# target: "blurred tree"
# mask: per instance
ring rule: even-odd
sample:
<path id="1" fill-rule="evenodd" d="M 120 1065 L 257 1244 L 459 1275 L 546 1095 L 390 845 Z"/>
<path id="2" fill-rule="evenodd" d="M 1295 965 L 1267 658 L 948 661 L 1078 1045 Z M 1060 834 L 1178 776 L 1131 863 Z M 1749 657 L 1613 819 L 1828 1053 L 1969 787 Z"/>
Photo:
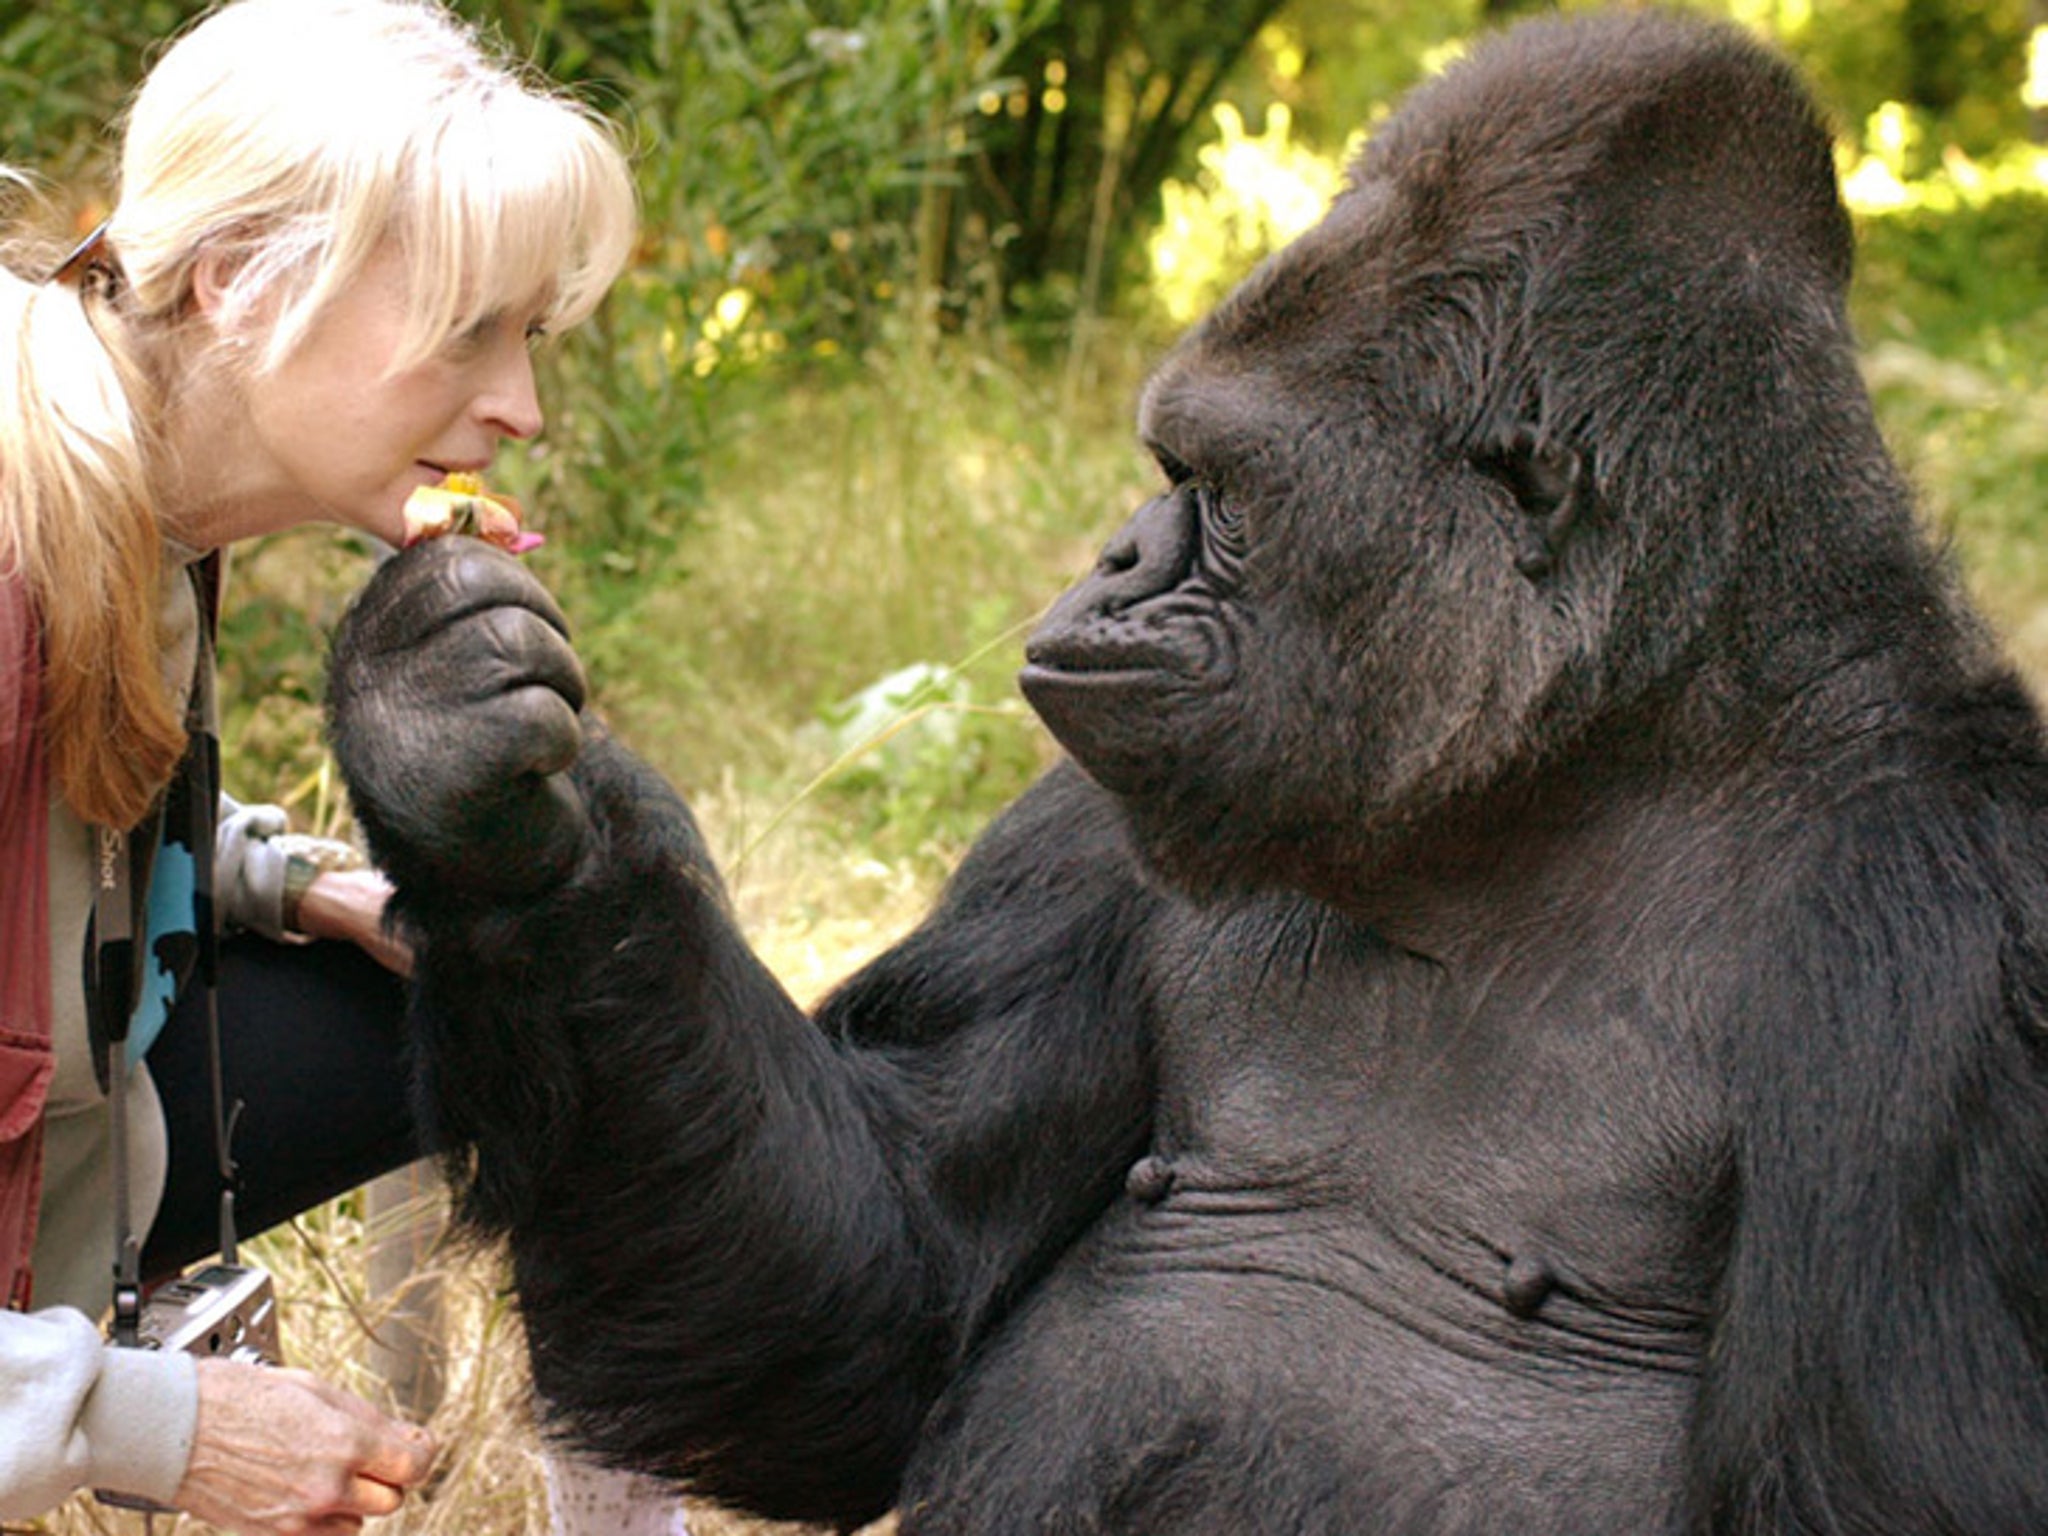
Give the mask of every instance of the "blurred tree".
<path id="1" fill-rule="evenodd" d="M 2025 137 L 2030 127 L 2021 94 L 2027 75 L 2029 33 L 2037 0 L 1811 0 L 1773 4 L 1765 0 L 1728 0 L 1716 7 L 1770 30 L 1809 71 L 1846 132 L 1853 134 L 1884 102 L 1901 102 L 1929 123 L 1932 150 L 1952 142 L 1971 155 L 1987 154 L 2001 144 Z"/>
<path id="2" fill-rule="evenodd" d="M 34 174 L 75 196 L 105 179 L 104 157 L 111 143 L 109 131 L 127 91 L 143 72 L 152 46 L 204 8 L 201 0 L 7 0 L 0 4 L 0 162 Z"/>
<path id="3" fill-rule="evenodd" d="M 2028 81 L 2022 93 L 2032 122 L 2035 143 L 2048 143 L 2048 0 L 2035 0 L 2028 7 Z"/>
<path id="4" fill-rule="evenodd" d="M 1505 22 L 1509 12 L 1546 7 L 1546 0 L 1288 0 L 1262 32 L 1231 87 L 1231 96 L 1249 121 L 1258 122 L 1271 101 L 1287 104 L 1300 139 L 1333 154 L 1385 112 L 1443 56 L 1480 28 Z"/>
<path id="5" fill-rule="evenodd" d="M 2029 110 L 2031 135 L 2036 143 L 2048 144 L 2048 0 L 2030 0 L 2028 19 L 2029 29 L 2026 81 L 2023 90 L 2023 101 Z"/>
<path id="6" fill-rule="evenodd" d="M 644 205 L 663 260 L 690 265 L 695 280 L 717 277 L 710 299 L 739 283 L 773 306 L 775 321 L 792 340 L 864 338 L 878 312 L 921 301 L 944 276 L 970 270 L 979 250 L 955 260 L 954 197 L 977 142 L 979 98 L 1012 89 L 1004 69 L 1013 46 L 1051 10 L 1051 0 L 457 0 L 466 13 L 501 26 L 510 44 L 555 77 L 589 88 L 635 135 Z"/>
<path id="7" fill-rule="evenodd" d="M 1028 291 L 1058 284 L 1061 298 L 1092 312 L 1123 255 L 1153 216 L 1159 185 L 1175 169 L 1190 133 L 1212 106 L 1281 0 L 1214 0 L 1199 8 L 1162 0 L 1064 0 L 1020 40 L 1009 65 L 1018 82 L 1010 92 L 982 97 L 985 148 L 970 204 L 994 226 L 1014 231 L 1005 244 L 1005 281 Z"/>

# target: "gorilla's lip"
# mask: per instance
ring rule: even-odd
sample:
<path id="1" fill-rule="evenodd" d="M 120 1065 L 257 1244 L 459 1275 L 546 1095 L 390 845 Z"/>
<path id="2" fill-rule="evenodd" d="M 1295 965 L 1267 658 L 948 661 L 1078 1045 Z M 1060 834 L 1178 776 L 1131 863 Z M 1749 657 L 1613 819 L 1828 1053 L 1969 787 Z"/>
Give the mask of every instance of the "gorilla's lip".
<path id="1" fill-rule="evenodd" d="M 1171 644 L 1121 632 L 1111 636 L 1085 631 L 1033 636 L 1026 642 L 1021 680 L 1062 685 L 1100 684 L 1136 688 L 1159 684 L 1215 686 L 1226 682 L 1235 671 L 1235 650 L 1220 625 L 1190 625 L 1179 632 L 1180 644 Z"/>
<path id="2" fill-rule="evenodd" d="M 1110 676 L 1133 676 L 1164 671 L 1177 672 L 1183 670 L 1179 657 L 1168 647 L 1134 644 L 1125 636 L 1110 644 L 1078 636 L 1067 636 L 1054 641 L 1036 637 L 1026 643 L 1024 655 L 1027 668 L 1053 673 Z"/>
<path id="3" fill-rule="evenodd" d="M 1148 686 L 1157 687 L 1162 679 L 1161 668 L 1139 666 L 1109 667 L 1073 667 L 1027 660 L 1017 675 L 1018 686 L 1029 696 L 1034 693 L 1062 689 L 1105 688 L 1120 692 L 1136 692 Z"/>

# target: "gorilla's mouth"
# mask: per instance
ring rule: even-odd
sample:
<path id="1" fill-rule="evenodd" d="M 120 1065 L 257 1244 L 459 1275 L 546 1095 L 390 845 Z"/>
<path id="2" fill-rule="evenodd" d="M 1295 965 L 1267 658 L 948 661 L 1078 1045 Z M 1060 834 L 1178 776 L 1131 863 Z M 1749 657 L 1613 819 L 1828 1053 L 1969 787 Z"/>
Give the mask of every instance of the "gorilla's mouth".
<path id="1" fill-rule="evenodd" d="M 1163 769 L 1180 755 L 1171 746 L 1177 723 L 1188 719 L 1190 707 L 1227 690 L 1237 670 L 1237 654 L 1223 625 L 1202 621 L 1154 631 L 1096 623 L 1035 635 L 1028 641 L 1017 683 L 1029 704 L 1057 740 L 1105 787 L 1125 796 L 1142 797 L 1158 789 Z"/>
<path id="2" fill-rule="evenodd" d="M 1184 688 L 1192 684 L 1206 689 L 1226 686 L 1236 671 L 1236 652 L 1226 628 L 1211 617 L 1182 616 L 1172 627 L 1153 629 L 1103 623 L 1038 631 L 1026 641 L 1021 679 L 1033 679 L 1056 686 L 1118 686 L 1137 692 L 1166 686 Z"/>
<path id="3" fill-rule="evenodd" d="M 1017 675 L 1017 683 L 1027 702 L 1059 739 L 1079 755 L 1088 755 L 1082 741 L 1101 737 L 1110 721 L 1121 721 L 1123 734 L 1148 734 L 1141 723 L 1158 719 L 1162 694 L 1170 688 L 1185 691 L 1185 682 L 1171 669 L 1146 664 L 1124 647 L 1079 655 L 1062 648 L 1046 650 L 1028 648 L 1026 662 Z"/>
<path id="4" fill-rule="evenodd" d="M 1037 689 L 1106 688 L 1135 691 L 1158 679 L 1152 669 L 1103 667 L 1097 668 L 1075 667 L 1027 661 L 1018 674 L 1019 687 L 1029 696 Z"/>
<path id="5" fill-rule="evenodd" d="M 1034 678 L 1057 685 L 1082 686 L 1117 686 L 1139 689 L 1166 676 L 1179 677 L 1185 670 L 1166 647 L 1135 649 L 1127 643 L 1095 646 L 1069 644 L 1047 645 L 1027 644 L 1021 678 Z"/>

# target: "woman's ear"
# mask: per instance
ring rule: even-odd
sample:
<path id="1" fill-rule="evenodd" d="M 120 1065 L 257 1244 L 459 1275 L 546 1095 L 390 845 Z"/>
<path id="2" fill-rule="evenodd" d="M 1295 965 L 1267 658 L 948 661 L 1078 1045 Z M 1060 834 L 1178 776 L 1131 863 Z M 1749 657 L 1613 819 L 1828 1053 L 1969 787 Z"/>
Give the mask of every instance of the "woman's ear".
<path id="1" fill-rule="evenodd" d="M 228 307 L 228 295 L 237 266 L 219 247 L 202 246 L 196 258 L 193 271 L 192 288 L 194 302 L 200 313 L 217 323 Z"/>
<path id="2" fill-rule="evenodd" d="M 194 261 L 191 291 L 194 308 L 226 341 L 230 330 L 239 331 L 246 325 L 247 313 L 235 313 L 238 307 L 233 300 L 233 286 L 245 257 L 242 253 L 227 250 L 217 245 L 202 246 Z"/>
<path id="3" fill-rule="evenodd" d="M 221 355 L 238 359 L 241 367 L 259 348 L 268 307 L 260 298 L 253 304 L 246 292 L 238 291 L 236 284 L 248 254 L 231 246 L 204 245 L 195 257 L 192 271 L 187 322 L 196 326 L 202 337 L 198 344 L 202 350 L 217 349 Z"/>

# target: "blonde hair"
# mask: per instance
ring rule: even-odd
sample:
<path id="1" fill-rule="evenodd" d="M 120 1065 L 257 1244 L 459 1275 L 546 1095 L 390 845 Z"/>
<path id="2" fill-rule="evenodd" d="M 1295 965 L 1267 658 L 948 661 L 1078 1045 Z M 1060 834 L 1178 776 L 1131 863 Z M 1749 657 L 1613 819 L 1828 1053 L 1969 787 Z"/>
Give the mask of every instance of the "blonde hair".
<path id="1" fill-rule="evenodd" d="M 625 159 L 607 125 L 580 105 L 486 57 L 471 33 L 434 0 L 232 0 L 182 34 L 149 73 L 126 115 L 117 198 L 105 234 L 118 279 L 75 288 L 0 273 L 0 576 L 26 578 L 44 628 L 45 732 L 57 785 L 81 817 L 123 827 L 137 821 L 174 768 L 185 738 L 162 679 L 156 599 L 161 537 L 145 467 L 165 385 L 143 362 L 191 317 L 194 271 L 203 252 L 223 254 L 218 327 L 260 342 L 238 365 L 260 376 L 286 360 L 330 301 L 388 244 L 402 252 L 410 284 L 407 322 L 394 370 L 425 360 L 453 336 L 506 307 L 542 300 L 546 328 L 566 328 L 590 314 L 627 260 L 635 233 L 634 195 Z"/>

